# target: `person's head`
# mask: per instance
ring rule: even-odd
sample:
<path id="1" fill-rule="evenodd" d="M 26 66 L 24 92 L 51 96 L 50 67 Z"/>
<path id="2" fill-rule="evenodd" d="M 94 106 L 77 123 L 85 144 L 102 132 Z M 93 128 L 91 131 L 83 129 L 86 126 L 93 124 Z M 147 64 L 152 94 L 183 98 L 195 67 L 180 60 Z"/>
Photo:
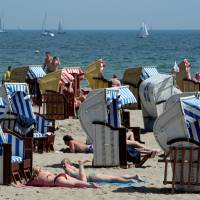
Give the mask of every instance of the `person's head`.
<path id="1" fill-rule="evenodd" d="M 200 72 L 197 72 L 195 75 L 196 80 L 198 80 L 199 82 L 200 78 Z"/>
<path id="2" fill-rule="evenodd" d="M 11 68 L 13 67 L 9 66 L 8 67 L 8 71 L 11 71 Z"/>
<path id="3" fill-rule="evenodd" d="M 113 74 L 113 78 L 117 78 L 117 75 L 115 74 Z"/>
<path id="4" fill-rule="evenodd" d="M 69 135 L 65 135 L 63 138 L 65 145 L 67 145 L 68 146 L 70 141 L 73 140 L 75 140 Z"/>
<path id="5" fill-rule="evenodd" d="M 63 165 L 66 163 L 71 165 L 72 164 L 70 160 L 68 158 L 64 158 L 61 162 L 62 166 Z"/>
<path id="6" fill-rule="evenodd" d="M 45 55 L 48 56 L 46 57 L 51 56 L 51 52 L 47 51 L 46 53 L 45 51 Z"/>
<path id="7" fill-rule="evenodd" d="M 38 173 L 41 172 L 41 167 L 37 166 L 35 166 L 34 168 L 33 166 L 32 173 L 32 177 L 36 177 L 40 174 Z"/>

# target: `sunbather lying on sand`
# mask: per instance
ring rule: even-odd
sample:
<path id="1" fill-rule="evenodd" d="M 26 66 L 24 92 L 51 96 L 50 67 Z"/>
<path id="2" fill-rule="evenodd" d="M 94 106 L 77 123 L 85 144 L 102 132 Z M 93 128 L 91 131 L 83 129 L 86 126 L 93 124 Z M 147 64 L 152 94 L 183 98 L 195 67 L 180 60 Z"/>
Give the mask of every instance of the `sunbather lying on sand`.
<path id="1" fill-rule="evenodd" d="M 83 173 L 81 169 L 78 173 L 80 174 L 80 178 L 79 180 L 75 178 L 68 175 L 69 174 L 61 173 L 56 175 L 48 171 L 46 171 L 38 167 L 37 167 L 33 169 L 33 173 L 32 178 L 28 181 L 27 185 L 30 186 L 49 187 L 57 187 L 80 188 L 96 188 L 100 187 L 96 184 L 94 183 L 88 183 L 86 180 L 86 178 L 84 172 Z"/>
<path id="2" fill-rule="evenodd" d="M 92 145 L 87 145 L 78 141 L 73 139 L 70 135 L 65 135 L 63 138 L 65 145 L 69 146 L 71 154 L 72 153 L 93 153 L 93 145 L 91 144 Z"/>
<path id="3" fill-rule="evenodd" d="M 127 146 L 131 146 L 138 149 L 139 151 L 146 152 L 155 152 L 155 154 L 157 154 L 161 152 L 161 150 L 159 149 L 152 149 L 148 148 L 144 145 L 137 141 L 135 141 L 134 136 L 134 134 L 132 130 L 130 129 L 129 128 L 126 134 L 126 142 Z"/>
<path id="4" fill-rule="evenodd" d="M 133 179 L 141 180 L 139 176 L 137 175 L 132 176 L 128 175 L 120 176 L 107 175 L 101 174 L 91 173 L 86 175 L 84 168 L 84 164 L 87 162 L 90 162 L 87 160 L 79 161 L 79 169 L 78 169 L 72 165 L 70 161 L 67 159 L 63 159 L 61 162 L 62 166 L 66 173 L 67 174 L 71 176 L 80 180 L 82 180 L 90 182 L 100 182 L 104 181 L 111 182 L 119 182 L 123 183 L 130 182 L 132 178 Z"/>

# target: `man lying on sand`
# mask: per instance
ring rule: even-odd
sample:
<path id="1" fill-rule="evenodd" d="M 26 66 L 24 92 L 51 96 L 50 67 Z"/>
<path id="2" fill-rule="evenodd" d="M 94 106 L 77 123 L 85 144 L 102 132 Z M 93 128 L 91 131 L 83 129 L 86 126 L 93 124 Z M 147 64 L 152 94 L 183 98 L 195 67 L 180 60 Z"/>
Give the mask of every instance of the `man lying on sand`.
<path id="1" fill-rule="evenodd" d="M 78 141 L 73 139 L 70 135 L 65 135 L 63 138 L 65 145 L 67 145 L 69 148 L 71 153 L 93 153 L 93 145 L 87 145 Z"/>
<path id="2" fill-rule="evenodd" d="M 86 160 L 80 161 L 79 162 L 79 169 L 73 166 L 69 160 L 65 158 L 65 159 L 62 160 L 61 163 L 66 174 L 70 175 L 70 176 L 75 178 L 79 180 L 83 180 L 87 182 L 105 182 L 103 181 L 109 182 L 113 182 L 126 183 L 131 181 L 131 179 L 141 180 L 139 176 L 137 175 L 132 176 L 128 175 L 120 176 L 107 175 L 101 174 L 91 173 L 86 175 L 84 168 L 84 164 L 91 161 Z"/>

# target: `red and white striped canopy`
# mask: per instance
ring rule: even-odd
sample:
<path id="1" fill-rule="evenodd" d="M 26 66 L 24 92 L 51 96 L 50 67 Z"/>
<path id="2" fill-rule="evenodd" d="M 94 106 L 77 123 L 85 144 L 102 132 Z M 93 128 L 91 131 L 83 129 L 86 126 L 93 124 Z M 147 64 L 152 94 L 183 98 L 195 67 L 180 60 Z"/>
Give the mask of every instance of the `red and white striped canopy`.
<path id="1" fill-rule="evenodd" d="M 74 74 L 78 74 L 79 75 L 79 79 L 82 80 L 84 77 L 84 73 L 81 69 L 80 67 L 68 67 L 63 70 L 66 70 L 69 74 L 73 75 Z"/>

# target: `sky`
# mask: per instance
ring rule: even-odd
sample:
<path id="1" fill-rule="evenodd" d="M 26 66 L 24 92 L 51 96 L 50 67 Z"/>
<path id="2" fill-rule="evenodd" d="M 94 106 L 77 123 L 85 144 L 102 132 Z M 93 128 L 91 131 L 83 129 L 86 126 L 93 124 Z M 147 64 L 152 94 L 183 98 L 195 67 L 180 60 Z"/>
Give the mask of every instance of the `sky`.
<path id="1" fill-rule="evenodd" d="M 200 29 L 200 0 L 0 0 L 0 15 L 3 19 L 6 29 L 16 29 L 20 27 L 23 29 L 41 29 L 45 13 L 47 13 L 47 29 L 57 29 L 59 20 L 61 20 L 64 29 L 106 29 L 118 29 L 127 30 L 138 29 L 144 21 L 150 29 Z"/>

